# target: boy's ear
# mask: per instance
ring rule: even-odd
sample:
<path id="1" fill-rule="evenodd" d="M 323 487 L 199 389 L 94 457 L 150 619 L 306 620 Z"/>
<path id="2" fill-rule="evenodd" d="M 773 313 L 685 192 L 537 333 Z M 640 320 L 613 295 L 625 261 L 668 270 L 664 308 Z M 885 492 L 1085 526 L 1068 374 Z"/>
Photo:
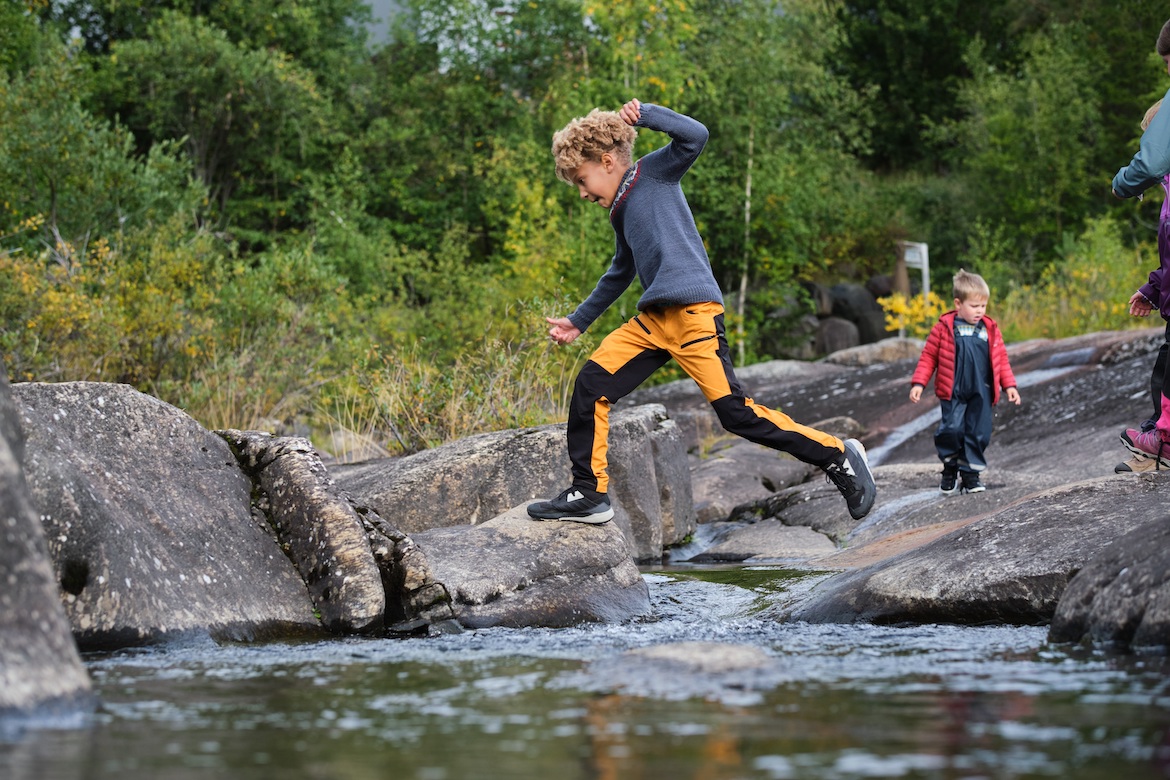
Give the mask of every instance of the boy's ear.
<path id="1" fill-rule="evenodd" d="M 600 162 L 606 173 L 611 173 L 616 163 L 616 162 L 613 156 L 610 152 L 604 152 L 601 156 Z"/>

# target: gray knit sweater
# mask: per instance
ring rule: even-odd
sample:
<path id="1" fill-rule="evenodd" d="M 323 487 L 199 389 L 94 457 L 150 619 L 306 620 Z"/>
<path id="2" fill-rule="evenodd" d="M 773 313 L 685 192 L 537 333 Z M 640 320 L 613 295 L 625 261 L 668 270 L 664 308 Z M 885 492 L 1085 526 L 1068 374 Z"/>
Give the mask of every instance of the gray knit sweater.
<path id="1" fill-rule="evenodd" d="M 653 306 L 679 305 L 711 301 L 722 303 L 722 294 L 711 270 L 710 262 L 679 181 L 700 154 L 708 138 L 708 131 L 700 122 L 660 106 L 642 103 L 637 126 L 665 132 L 673 139 L 669 144 L 642 157 L 626 172 L 610 210 L 610 220 L 615 232 L 616 249 L 609 268 L 588 297 L 568 318 L 582 333 L 630 286 L 636 272 L 644 291 L 636 306 L 641 311 Z"/>

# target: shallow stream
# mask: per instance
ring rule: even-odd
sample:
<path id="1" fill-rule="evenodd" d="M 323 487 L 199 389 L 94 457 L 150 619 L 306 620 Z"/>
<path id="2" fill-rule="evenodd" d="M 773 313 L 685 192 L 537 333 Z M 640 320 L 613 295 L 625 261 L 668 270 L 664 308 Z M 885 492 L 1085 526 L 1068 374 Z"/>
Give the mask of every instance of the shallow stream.
<path id="1" fill-rule="evenodd" d="M 152 780 L 288 778 L 447 780 L 458 778 L 721 780 L 735 778 L 1088 778 L 1136 780 L 1170 777 L 1170 667 L 1164 657 L 1114 656 L 1047 644 L 1043 627 L 810 625 L 778 623 L 767 615 L 824 577 L 771 567 L 710 567 L 645 571 L 656 614 L 638 623 L 561 629 L 493 629 L 409 640 L 351 639 L 302 644 L 223 646 L 195 639 L 162 647 L 85 657 L 101 701 L 98 713 L 81 723 L 48 723 L 0 732 L 0 777 L 12 780 Z M 680 641 L 734 644 L 768 657 L 763 667 L 690 669 L 631 660 L 628 652 Z"/>

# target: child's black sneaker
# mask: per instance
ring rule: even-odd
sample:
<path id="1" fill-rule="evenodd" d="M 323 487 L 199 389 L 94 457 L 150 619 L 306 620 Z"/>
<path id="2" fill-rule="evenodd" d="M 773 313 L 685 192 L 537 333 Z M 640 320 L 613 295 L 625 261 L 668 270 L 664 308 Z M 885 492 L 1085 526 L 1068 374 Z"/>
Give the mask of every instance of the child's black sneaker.
<path id="1" fill-rule="evenodd" d="M 958 489 L 958 464 L 951 462 L 944 463 L 940 484 L 940 492 L 946 495 L 954 494 Z"/>
<path id="2" fill-rule="evenodd" d="M 869 513 L 876 499 L 876 486 L 867 459 L 863 445 L 855 439 L 849 439 L 844 442 L 845 451 L 841 463 L 831 463 L 823 468 L 829 480 L 833 482 L 846 500 L 851 517 L 856 520 L 862 519 Z"/>
<path id="3" fill-rule="evenodd" d="M 587 496 L 584 491 L 574 486 L 570 486 L 553 500 L 531 503 L 526 510 L 532 519 L 547 520 L 562 520 L 593 524 L 603 524 L 611 519 L 614 513 L 607 495 L 594 493 L 595 498 Z"/>
<path id="4" fill-rule="evenodd" d="M 962 472 L 961 477 L 961 481 L 962 485 L 961 490 L 965 493 L 978 493 L 986 490 L 985 486 L 981 483 L 978 472 Z"/>

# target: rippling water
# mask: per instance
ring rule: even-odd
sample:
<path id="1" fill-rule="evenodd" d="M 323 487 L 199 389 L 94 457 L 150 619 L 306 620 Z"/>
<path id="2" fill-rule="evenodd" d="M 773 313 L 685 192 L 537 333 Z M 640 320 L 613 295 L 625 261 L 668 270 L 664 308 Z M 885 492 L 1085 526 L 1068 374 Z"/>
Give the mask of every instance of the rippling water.
<path id="1" fill-rule="evenodd" d="M 1091 778 L 1135 780 L 1170 777 L 1170 664 L 1162 657 L 1110 656 L 1046 644 L 1046 628 L 896 627 L 778 624 L 766 617 L 769 610 L 800 595 L 821 577 L 771 567 L 730 568 L 646 572 L 656 615 L 634 624 L 554 630 L 496 629 L 411 640 L 351 639 L 296 645 L 219 646 L 205 640 L 85 658 L 103 705 L 87 723 L 31 728 L 0 736 L 0 779 L 281 778 L 446 780 L 452 778 L 630 779 L 837 778 Z M 637 657 L 646 648 L 685 642 L 723 643 L 749 649 L 764 662 L 725 670 L 684 671 Z"/>

